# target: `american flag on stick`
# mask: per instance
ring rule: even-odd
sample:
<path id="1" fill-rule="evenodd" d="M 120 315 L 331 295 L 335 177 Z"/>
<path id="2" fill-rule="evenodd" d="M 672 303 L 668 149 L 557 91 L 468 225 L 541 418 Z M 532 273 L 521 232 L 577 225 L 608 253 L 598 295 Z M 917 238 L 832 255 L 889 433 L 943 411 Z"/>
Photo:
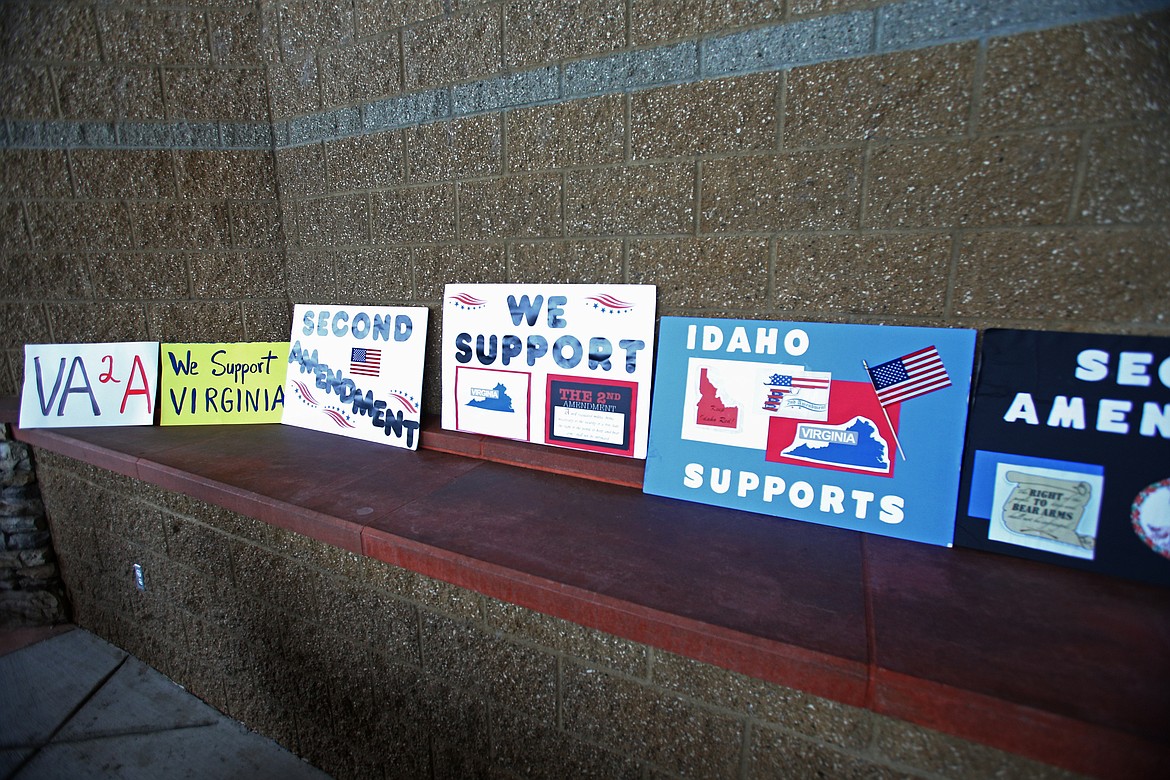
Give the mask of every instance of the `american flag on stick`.
<path id="1" fill-rule="evenodd" d="M 873 367 L 866 366 L 879 401 L 883 407 L 898 403 L 950 386 L 951 382 L 936 348 L 930 346 Z"/>
<path id="2" fill-rule="evenodd" d="M 362 348 L 352 348 L 350 368 L 351 373 L 365 376 L 378 377 L 380 373 L 381 350 Z"/>

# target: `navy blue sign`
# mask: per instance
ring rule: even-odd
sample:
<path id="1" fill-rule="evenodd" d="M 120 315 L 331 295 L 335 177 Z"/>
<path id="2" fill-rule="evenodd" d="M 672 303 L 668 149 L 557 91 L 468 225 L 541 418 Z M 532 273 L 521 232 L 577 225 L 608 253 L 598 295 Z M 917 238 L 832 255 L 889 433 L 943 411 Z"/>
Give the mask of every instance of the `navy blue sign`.
<path id="1" fill-rule="evenodd" d="M 955 539 L 957 544 L 1170 586 L 1170 339 L 993 329 L 984 335 L 981 364 L 969 423 Z"/>

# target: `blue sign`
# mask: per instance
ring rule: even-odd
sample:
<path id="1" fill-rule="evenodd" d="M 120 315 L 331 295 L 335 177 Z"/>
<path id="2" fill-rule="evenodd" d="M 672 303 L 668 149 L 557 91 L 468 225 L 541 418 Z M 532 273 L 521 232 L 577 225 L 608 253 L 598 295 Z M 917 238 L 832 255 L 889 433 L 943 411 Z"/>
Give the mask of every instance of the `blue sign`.
<path id="1" fill-rule="evenodd" d="M 645 484 L 647 493 L 939 545 L 952 543 L 976 332 L 969 330 L 663 317 L 661 321 Z"/>

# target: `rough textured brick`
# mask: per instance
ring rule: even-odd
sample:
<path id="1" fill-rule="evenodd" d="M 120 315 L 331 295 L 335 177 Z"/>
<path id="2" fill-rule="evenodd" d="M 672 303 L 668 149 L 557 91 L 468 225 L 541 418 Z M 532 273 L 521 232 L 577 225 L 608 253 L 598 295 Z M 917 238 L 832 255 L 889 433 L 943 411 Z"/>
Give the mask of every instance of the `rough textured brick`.
<path id="1" fill-rule="evenodd" d="M 452 89 L 452 113 L 458 116 L 497 110 L 502 108 L 552 100 L 558 97 L 560 74 L 557 66 L 541 67 L 476 81 L 466 84 L 457 84 Z"/>
<path id="2" fill-rule="evenodd" d="M 339 45 L 352 40 L 354 32 L 352 4 L 348 3 L 338 3 L 331 0 L 292 0 L 281 5 L 280 12 L 281 48 L 286 60 L 322 47 Z"/>
<path id="3" fill-rule="evenodd" d="M 703 34 L 781 19 L 784 11 L 782 0 L 726 0 L 722 2 L 711 2 L 707 0 L 630 0 L 630 24 L 632 43 L 636 45 L 697 36 Z"/>
<path id="4" fill-rule="evenodd" d="M 273 127 L 266 123 L 244 123 L 227 122 L 219 124 L 223 148 L 232 149 L 265 150 L 271 150 L 273 146 Z"/>
<path id="5" fill-rule="evenodd" d="M 645 678 L 647 674 L 649 656 L 648 649 L 643 645 L 514 605 L 489 599 L 485 603 L 486 625 L 522 639 L 530 640 L 545 648 L 555 650 L 622 673 Z"/>
<path id="6" fill-rule="evenodd" d="M 2 64 L 0 68 L 0 112 L 6 118 L 12 119 L 31 118 L 46 118 L 56 116 L 53 98 L 53 87 L 47 67 L 16 64 Z M 72 105 L 67 102 L 69 82 L 61 83 L 61 104 L 66 116 L 71 116 L 65 106 Z"/>
<path id="7" fill-rule="evenodd" d="M 791 70 L 787 77 L 783 146 L 798 146 L 835 144 L 847 141 L 876 140 L 931 136 L 956 136 L 965 133 L 969 118 L 976 50 L 976 44 L 962 44 L 918 51 L 816 65 Z"/>
<path id="8" fill-rule="evenodd" d="M 219 145 L 219 125 L 212 122 L 186 122 L 152 123 L 125 122 L 117 124 L 118 142 L 120 146 L 136 149 L 152 149 L 169 150 L 179 148 L 198 148 L 215 147 Z"/>
<path id="9" fill-rule="evenodd" d="M 1071 231 L 1056 230 L 967 233 L 961 241 L 955 285 L 954 312 L 957 316 L 998 317 L 1025 320 L 1059 320 L 1067 327 L 1080 322 L 1095 322 L 1167 324 L 1170 316 L 1164 305 L 1164 296 L 1154 292 L 1170 286 L 1170 230 L 1160 228 L 1114 231 L 1088 229 Z"/>
<path id="10" fill-rule="evenodd" d="M 912 766 L 940 776 L 961 777 L 1001 777 L 1014 776 L 1034 778 L 1038 780 L 1070 780 L 1078 775 L 1032 761 L 981 745 L 968 742 L 914 725 L 889 718 L 876 718 L 878 724 L 876 746 L 879 755 L 899 764 Z"/>
<path id="11" fill-rule="evenodd" d="M 21 203 L 13 201 L 11 202 L 0 202 L 0 249 L 24 249 L 33 245 L 26 224 L 24 213 Z"/>
<path id="12" fill-rule="evenodd" d="M 123 203 L 107 201 L 60 201 L 54 202 L 39 201 L 26 204 L 31 237 L 37 247 L 43 249 L 75 249 L 84 250 L 124 249 L 132 247 L 129 213 Z"/>
<path id="13" fill-rule="evenodd" d="M 832 12 L 841 12 L 875 7 L 883 4 L 882 0 L 789 0 L 788 7 L 791 14 L 795 16 L 816 14 Z"/>
<path id="14" fill-rule="evenodd" d="M 883 49 L 907 48 L 942 40 L 951 40 L 975 36 L 989 28 L 992 18 L 987 3 L 981 0 L 906 0 L 880 9 L 878 15 L 880 22 L 878 46 Z M 1010 5 L 1029 6 L 1028 2 Z"/>
<path id="15" fill-rule="evenodd" d="M 254 201 L 232 201 L 229 205 L 230 234 L 233 246 L 237 248 L 256 249 L 282 249 L 284 244 L 282 212 L 275 198 Z"/>
<path id="16" fill-rule="evenodd" d="M 407 89 L 447 84 L 486 76 L 501 71 L 501 6 L 488 4 L 430 21 L 407 29 L 403 34 L 403 54 Z"/>
<path id="17" fill-rule="evenodd" d="M 615 780 L 638 780 L 642 775 L 642 770 L 634 759 L 627 755 L 604 750 L 576 739 L 565 731 L 554 728 L 550 724 L 519 717 L 503 708 L 496 707 L 492 712 L 493 758 L 506 770 L 524 777 L 594 777 Z"/>
<path id="18" fill-rule="evenodd" d="M 149 330 L 151 339 L 169 342 L 232 342 L 244 340 L 240 303 L 216 302 L 151 303 L 148 307 Z"/>
<path id="19" fill-rule="evenodd" d="M 337 635 L 351 636 L 359 642 L 378 647 L 389 654 L 418 663 L 418 620 L 416 607 L 409 602 L 369 587 L 362 583 L 340 578 L 326 578 L 318 592 L 318 600 L 321 607 L 321 624 Z"/>
<path id="20" fill-rule="evenodd" d="M 442 184 L 395 189 L 373 193 L 371 200 L 371 221 L 374 244 L 415 243 L 429 243 L 455 239 L 455 185 Z"/>
<path id="21" fill-rule="evenodd" d="M 781 236 L 777 239 L 775 269 L 775 306 L 779 309 L 883 315 L 909 315 L 939 317 L 944 316 L 952 240 L 946 235 L 832 235 L 798 234 Z"/>
<path id="22" fill-rule="evenodd" d="M 322 109 L 322 95 L 321 76 L 315 57 L 307 57 L 284 63 L 273 63 L 267 67 L 267 82 L 275 119 L 306 114 Z"/>
<path id="23" fill-rule="evenodd" d="M 368 242 L 368 210 L 365 196 L 349 196 L 303 201 L 299 204 L 297 214 L 297 235 L 300 246 L 307 248 L 363 244 Z"/>
<path id="24" fill-rule="evenodd" d="M 404 152 L 401 132 L 387 132 L 337 140 L 325 145 L 329 188 L 331 192 L 372 189 L 400 185 L 404 177 Z"/>
<path id="25" fill-rule="evenodd" d="M 289 298 L 295 302 L 304 302 L 334 299 L 338 274 L 333 262 L 333 253 L 323 252 L 308 252 L 291 249 L 287 252 L 285 264 Z"/>
<path id="26" fill-rule="evenodd" d="M 249 341 L 288 341 L 292 311 L 287 296 L 270 300 L 246 300 L 242 302 L 244 325 L 243 339 Z"/>
<path id="27" fill-rule="evenodd" d="M 75 147 L 108 147 L 116 144 L 115 125 L 108 122 L 86 122 L 49 120 L 44 122 L 28 120 L 10 120 L 5 126 L 5 132 L 0 134 L 0 142 L 16 147 L 61 149 Z M 8 140 L 4 141 L 2 136 L 7 136 Z"/>
<path id="28" fill-rule="evenodd" d="M 592 59 L 569 62 L 563 66 L 564 78 L 563 97 L 570 98 L 632 91 L 660 85 L 693 80 L 698 73 L 698 50 L 696 42 L 690 41 L 677 44 L 617 53 Z"/>
<path id="29" fill-rule="evenodd" d="M 115 9 L 98 7 L 95 11 L 104 46 L 106 61 L 128 64 L 150 65 L 173 64 L 197 65 L 210 63 L 211 57 L 206 17 L 203 12 L 180 10 L 131 9 Z"/>
<path id="30" fill-rule="evenodd" d="M 1079 203 L 1079 220 L 1099 224 L 1122 223 L 1170 222 L 1170 124 L 1160 122 L 1146 125 L 1104 129 L 1091 132 L 1088 147 L 1088 160 L 1084 183 Z"/>
<path id="31" fill-rule="evenodd" d="M 512 0 L 504 5 L 505 33 L 504 51 L 506 68 L 518 68 L 581 57 L 617 49 L 625 45 L 625 4 L 623 0 Z"/>
<path id="32" fill-rule="evenodd" d="M 388 31 L 410 23 L 434 17 L 444 13 L 444 4 L 442 0 L 354 0 L 354 5 L 358 37 L 364 37 Z"/>
<path id="33" fill-rule="evenodd" d="M 1164 54 L 1170 46 L 1170 14 L 1162 13 L 1140 18 L 1131 18 L 993 39 L 989 42 L 980 128 L 994 130 L 1057 125 L 1091 121 L 1127 121 L 1167 111 L 1170 106 L 1170 60 Z"/>
<path id="34" fill-rule="evenodd" d="M 908 777 L 907 772 L 876 764 L 870 759 L 860 758 L 779 730 L 766 727 L 753 728 L 749 757 L 747 777 L 756 780 L 768 778 L 785 778 L 830 777 L 845 780 L 897 780 Z"/>
<path id="35" fill-rule="evenodd" d="M 505 254 L 502 244 L 464 244 L 457 246 L 440 246 L 415 249 L 413 253 L 415 288 L 415 297 L 420 300 L 438 301 L 442 298 L 444 285 L 448 283 L 501 283 L 505 281 Z"/>
<path id="36" fill-rule="evenodd" d="M 274 252 L 233 252 L 210 254 L 193 254 L 189 256 L 192 282 L 192 295 L 196 298 L 222 298 L 227 294 L 244 297 L 279 297 L 285 292 L 285 272 L 282 254 Z"/>
<path id="37" fill-rule="evenodd" d="M 451 620 L 446 617 L 424 612 L 421 623 L 424 669 L 428 676 L 468 691 L 480 691 L 490 699 L 513 712 L 526 713 L 548 720 L 555 718 L 556 696 L 556 659 L 550 654 L 506 640 L 473 625 Z"/>
<path id="38" fill-rule="evenodd" d="M 221 202 L 158 202 L 134 204 L 133 215 L 135 234 L 141 246 L 147 248 L 185 249 L 211 250 L 230 246 L 230 236 L 227 205 Z"/>
<path id="39" fill-rule="evenodd" d="M 625 136 L 624 101 L 621 96 L 603 96 L 583 100 L 511 111 L 506 115 L 508 167 L 512 170 L 540 170 L 620 162 L 623 156 Z"/>
<path id="40" fill-rule="evenodd" d="M 7 352 L 0 351 L 0 393 L 12 396 L 19 396 L 22 391 L 23 383 L 23 372 L 17 370 Z"/>
<path id="41" fill-rule="evenodd" d="M 561 201 L 562 184 L 560 174 L 530 174 L 461 184 L 459 190 L 462 237 L 474 240 L 489 238 L 525 238 L 558 236 L 562 234 Z"/>
<path id="42" fill-rule="evenodd" d="M 634 158 L 655 158 L 774 148 L 776 143 L 776 95 L 780 81 L 776 73 L 654 89 L 631 96 L 630 143 Z"/>
<path id="43" fill-rule="evenodd" d="M 623 279 L 623 246 L 620 240 L 596 240 L 592 241 L 562 241 L 518 242 L 511 244 L 508 268 L 508 281 L 514 283 L 621 283 Z"/>
<path id="44" fill-rule="evenodd" d="M 361 105 L 362 128 L 367 132 L 375 132 L 388 129 L 393 129 L 425 123 L 450 116 L 451 100 L 449 91 L 444 89 L 422 91 Z"/>
<path id="45" fill-rule="evenodd" d="M 81 304 L 77 303 L 49 304 L 46 308 L 57 342 L 72 343 L 135 341 L 146 340 L 148 336 L 144 304 L 136 302 L 118 303 Z"/>
<path id="46" fill-rule="evenodd" d="M 172 153 L 168 151 L 128 151 L 85 149 L 77 149 L 69 152 L 77 195 L 86 198 L 114 198 L 118 197 L 159 198 L 175 197 L 176 189 Z"/>
<path id="47" fill-rule="evenodd" d="M 768 274 L 768 245 L 766 240 L 753 238 L 686 238 L 631 242 L 629 279 L 632 284 L 657 284 L 659 312 L 663 314 L 673 313 L 680 309 L 701 309 L 715 311 L 759 309 L 767 300 Z"/>
<path id="48" fill-rule="evenodd" d="M 55 73 L 62 117 L 76 119 L 134 119 L 139 120 L 160 119 L 164 117 L 161 82 L 157 71 L 150 68 L 95 66 L 57 69 Z M 50 115 L 49 111 L 41 111 L 40 116 Z"/>
<path id="49" fill-rule="evenodd" d="M 5 149 L 0 151 L 0 191 L 7 197 L 69 197 L 71 193 L 68 164 L 65 151 L 55 150 L 27 150 Z"/>
<path id="50" fill-rule="evenodd" d="M 1031 225 L 1056 224 L 1065 218 L 1071 198 L 1077 154 L 1077 138 L 1066 134 L 990 137 L 967 142 L 891 146 L 874 152 L 869 167 L 865 227 L 935 227 L 949 225 Z"/>
<path id="51" fill-rule="evenodd" d="M 259 70 L 232 69 L 212 70 L 171 68 L 165 70 L 167 119 L 260 121 L 269 119 L 264 71 Z"/>
<path id="52" fill-rule="evenodd" d="M 501 116 L 486 115 L 440 123 L 424 125 L 406 130 L 406 141 L 409 180 L 413 182 L 442 181 L 496 174 L 501 172 L 502 159 Z"/>
<path id="53" fill-rule="evenodd" d="M 233 198 L 254 199 L 275 197 L 276 191 L 273 159 L 271 152 L 229 150 L 209 151 L 179 151 L 175 153 L 175 166 L 180 192 L 184 198 Z"/>
<path id="54" fill-rule="evenodd" d="M 0 256 L 0 290 L 7 290 L 6 297 L 28 300 L 44 299 L 51 300 L 62 300 L 92 298 L 92 292 L 86 254 L 55 254 L 38 252 L 26 254 L 15 254 Z"/>
<path id="55" fill-rule="evenodd" d="M 313 144 L 299 147 L 275 151 L 276 172 L 280 183 L 281 196 L 286 199 L 324 194 L 327 190 L 327 183 L 324 148 L 323 144 Z"/>
<path id="56" fill-rule="evenodd" d="M 4 303 L 0 305 L 0 346 L 6 349 L 22 349 L 26 343 L 52 343 L 50 332 L 44 308 L 39 305 Z"/>
<path id="57" fill-rule="evenodd" d="M 401 57 L 397 36 L 388 36 L 334 50 L 321 57 L 321 64 L 325 106 L 331 106 L 367 101 L 400 92 L 400 65 Z"/>
<path id="58" fill-rule="evenodd" d="M 717 37 L 705 42 L 701 54 L 700 68 L 703 74 L 711 76 L 758 72 L 865 55 L 873 52 L 874 17 L 871 13 L 855 12 L 808 18 L 777 26 L 758 28 Z"/>
<path id="59" fill-rule="evenodd" d="M 187 258 L 182 254 L 160 253 L 145 254 L 105 254 L 93 256 L 90 261 L 94 293 L 98 298 L 131 300 L 187 298 L 189 294 Z"/>
<path id="60" fill-rule="evenodd" d="M 845 229 L 858 227 L 862 159 L 860 150 L 812 150 L 772 155 L 757 155 L 704 162 L 702 166 L 702 232 L 769 232 L 782 229 Z"/>
<path id="61" fill-rule="evenodd" d="M 694 224 L 694 167 L 689 164 L 653 164 L 649 165 L 614 167 L 575 171 L 566 174 L 566 230 L 571 235 L 597 236 L 616 235 L 637 235 L 692 232 Z"/>
<path id="62" fill-rule="evenodd" d="M 339 301 L 350 304 L 386 305 L 392 302 L 406 303 L 412 295 L 411 251 L 406 249 L 390 250 L 367 250 L 343 254 L 335 259 L 344 270 L 337 282 L 337 297 Z"/>
<path id="63" fill-rule="evenodd" d="M 651 687 L 569 662 L 562 671 L 563 718 L 566 730 L 611 750 L 648 761 L 669 771 L 682 774 L 709 777 L 733 776 L 738 768 L 741 742 L 745 725 L 741 720 Z"/>
<path id="64" fill-rule="evenodd" d="M 873 733 L 873 719 L 868 711 L 814 696 L 780 685 L 773 684 L 663 651 L 655 651 L 653 665 L 654 675 L 653 682 L 694 698 L 733 710 L 751 712 L 753 717 L 850 750 L 865 750 Z"/>
<path id="65" fill-rule="evenodd" d="M 275 10 L 270 7 L 257 12 L 249 9 L 208 10 L 208 24 L 210 32 L 210 45 L 214 61 L 221 65 L 257 65 L 272 61 L 279 56 L 278 28 Z"/>
<path id="66" fill-rule="evenodd" d="M 96 26 L 91 7 L 82 6 L 14 2 L 5 4 L 0 30 L 0 56 L 7 60 L 87 61 L 96 62 L 100 57 Z"/>

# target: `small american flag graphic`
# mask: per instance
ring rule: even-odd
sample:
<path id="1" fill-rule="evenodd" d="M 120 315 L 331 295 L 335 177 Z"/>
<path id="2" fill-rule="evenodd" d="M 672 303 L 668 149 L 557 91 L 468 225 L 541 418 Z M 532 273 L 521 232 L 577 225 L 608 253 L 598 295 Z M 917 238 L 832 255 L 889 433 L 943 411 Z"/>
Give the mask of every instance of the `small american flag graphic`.
<path id="1" fill-rule="evenodd" d="M 365 376 L 378 377 L 380 373 L 381 350 L 362 348 L 352 348 L 350 368 L 351 373 Z"/>
<path id="2" fill-rule="evenodd" d="M 950 386 L 951 382 L 935 346 L 930 346 L 867 369 L 880 402 L 883 407 L 898 403 Z"/>

